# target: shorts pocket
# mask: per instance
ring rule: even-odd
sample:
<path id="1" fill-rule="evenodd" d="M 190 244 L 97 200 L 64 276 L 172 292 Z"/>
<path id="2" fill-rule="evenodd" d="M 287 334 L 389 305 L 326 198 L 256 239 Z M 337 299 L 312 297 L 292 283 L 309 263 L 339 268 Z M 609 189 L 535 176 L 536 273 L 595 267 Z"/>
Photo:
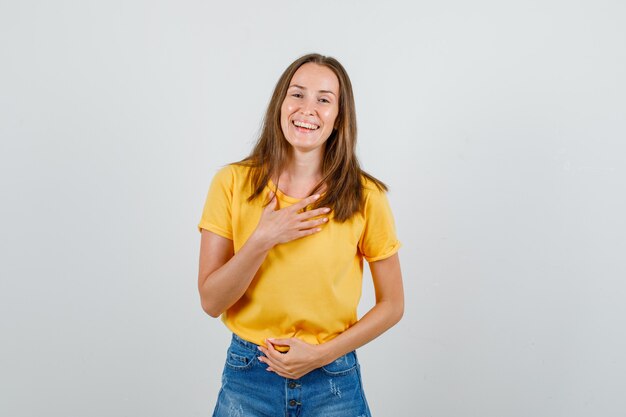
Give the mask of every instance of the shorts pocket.
<path id="1" fill-rule="evenodd" d="M 239 370 L 241 371 L 249 369 L 254 365 L 257 360 L 257 356 L 260 352 L 258 353 L 248 348 L 242 346 L 236 343 L 232 343 L 228 349 L 227 353 L 226 364 L 227 367 L 234 370 Z"/>
<path id="2" fill-rule="evenodd" d="M 358 363 L 356 353 L 352 351 L 338 358 L 334 361 L 320 368 L 325 373 L 330 376 L 340 376 L 349 374 L 355 371 L 357 367 Z"/>

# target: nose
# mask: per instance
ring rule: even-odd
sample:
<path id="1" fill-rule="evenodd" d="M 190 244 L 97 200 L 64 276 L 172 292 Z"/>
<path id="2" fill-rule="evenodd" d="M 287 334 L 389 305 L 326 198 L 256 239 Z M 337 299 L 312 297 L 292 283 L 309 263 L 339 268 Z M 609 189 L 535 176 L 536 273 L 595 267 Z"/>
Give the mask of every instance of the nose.
<path id="1" fill-rule="evenodd" d="M 314 115 L 316 110 L 316 101 L 314 100 L 305 100 L 302 105 L 301 112 L 302 114 L 307 115 Z"/>

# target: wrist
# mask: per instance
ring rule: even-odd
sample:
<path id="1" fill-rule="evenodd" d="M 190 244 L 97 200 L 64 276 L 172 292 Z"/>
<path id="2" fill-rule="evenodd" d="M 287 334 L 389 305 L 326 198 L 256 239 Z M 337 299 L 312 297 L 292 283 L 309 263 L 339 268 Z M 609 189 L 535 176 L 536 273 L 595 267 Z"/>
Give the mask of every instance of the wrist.
<path id="1" fill-rule="evenodd" d="M 262 252 L 267 252 L 272 249 L 275 244 L 269 239 L 261 235 L 255 230 L 255 231 L 249 238 L 247 242 L 250 245 L 254 248 Z"/>
<path id="2" fill-rule="evenodd" d="M 318 345 L 320 355 L 319 358 L 320 367 L 327 365 L 332 362 L 336 360 L 338 356 L 336 354 L 333 348 L 332 341 Z"/>

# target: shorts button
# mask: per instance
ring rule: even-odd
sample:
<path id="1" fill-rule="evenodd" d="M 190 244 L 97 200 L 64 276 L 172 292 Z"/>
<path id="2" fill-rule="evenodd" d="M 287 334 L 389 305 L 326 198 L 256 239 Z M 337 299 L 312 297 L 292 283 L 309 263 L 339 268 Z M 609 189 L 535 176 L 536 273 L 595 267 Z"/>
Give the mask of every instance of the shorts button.
<path id="1" fill-rule="evenodd" d="M 296 387 L 296 383 L 294 382 L 289 382 L 288 386 L 292 389 Z"/>
<path id="2" fill-rule="evenodd" d="M 296 401 L 292 399 L 292 400 L 289 401 L 289 405 L 291 406 L 295 406 L 297 402 Z"/>

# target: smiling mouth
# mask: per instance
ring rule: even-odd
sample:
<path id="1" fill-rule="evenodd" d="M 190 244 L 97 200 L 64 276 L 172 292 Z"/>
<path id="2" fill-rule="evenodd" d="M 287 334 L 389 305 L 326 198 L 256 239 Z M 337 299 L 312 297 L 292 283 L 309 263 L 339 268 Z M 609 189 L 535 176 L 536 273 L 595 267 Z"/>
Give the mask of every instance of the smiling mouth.
<path id="1" fill-rule="evenodd" d="M 319 126 L 314 124 L 304 122 L 295 120 L 295 121 L 291 122 L 297 127 L 298 127 L 313 131 L 319 129 Z"/>

